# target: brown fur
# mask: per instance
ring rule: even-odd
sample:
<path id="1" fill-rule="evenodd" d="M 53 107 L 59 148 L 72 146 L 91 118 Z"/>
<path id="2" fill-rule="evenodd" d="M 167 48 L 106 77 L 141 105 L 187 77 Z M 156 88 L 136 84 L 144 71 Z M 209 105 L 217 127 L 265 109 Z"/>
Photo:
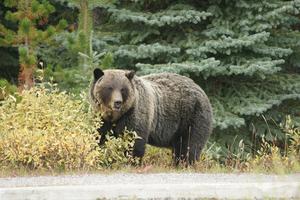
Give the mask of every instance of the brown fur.
<path id="1" fill-rule="evenodd" d="M 120 70 L 108 70 L 104 71 L 104 75 L 96 69 L 94 73 L 94 80 L 90 91 L 92 103 L 96 109 L 103 113 L 104 125 L 99 132 L 105 132 L 112 128 L 116 135 L 121 134 L 125 127 L 136 131 L 140 138 L 136 140 L 133 155 L 143 157 L 146 143 L 161 147 L 169 147 L 173 149 L 176 165 L 181 160 L 185 160 L 191 163 L 198 159 L 199 155 L 205 144 L 212 130 L 212 111 L 210 103 L 206 95 L 202 89 L 189 78 L 175 74 L 167 73 L 155 74 L 141 77 L 135 76 L 133 72 Z M 114 109 L 114 102 L 121 100 L 123 102 L 119 111 Z M 120 96 L 121 91 L 125 86 L 127 89 L 126 95 Z M 108 87 L 113 89 L 109 92 L 103 92 Z M 114 122 L 115 126 L 111 127 Z"/>

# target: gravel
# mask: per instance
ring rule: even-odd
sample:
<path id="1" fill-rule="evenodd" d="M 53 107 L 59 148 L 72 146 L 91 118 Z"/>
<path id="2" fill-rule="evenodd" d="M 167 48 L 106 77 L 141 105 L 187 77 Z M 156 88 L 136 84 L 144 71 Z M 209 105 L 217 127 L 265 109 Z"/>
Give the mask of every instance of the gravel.
<path id="1" fill-rule="evenodd" d="M 239 199 L 243 198 L 252 199 L 277 198 L 296 199 L 300 199 L 300 174 L 282 175 L 242 174 L 211 174 L 189 173 L 168 173 L 146 174 L 121 173 L 109 175 L 97 174 L 58 176 L 24 177 L 0 178 L 0 199 L 7 199 L 11 200 L 18 199 L 45 199 L 49 200 L 68 199 L 89 199 L 93 200 L 106 198 L 107 199 L 192 199 L 206 198 L 229 199 Z"/>

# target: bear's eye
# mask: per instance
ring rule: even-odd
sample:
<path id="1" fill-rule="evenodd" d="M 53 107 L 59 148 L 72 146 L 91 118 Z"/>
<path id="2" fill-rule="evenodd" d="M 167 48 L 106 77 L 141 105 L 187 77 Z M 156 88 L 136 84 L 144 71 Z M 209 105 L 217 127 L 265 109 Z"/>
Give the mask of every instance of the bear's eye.
<path id="1" fill-rule="evenodd" d="M 127 93 L 128 89 L 125 87 L 123 88 L 121 88 L 121 93 L 123 93 L 123 94 Z"/>
<path id="2" fill-rule="evenodd" d="M 114 89 L 110 86 L 106 87 L 103 89 L 107 91 L 112 91 Z"/>

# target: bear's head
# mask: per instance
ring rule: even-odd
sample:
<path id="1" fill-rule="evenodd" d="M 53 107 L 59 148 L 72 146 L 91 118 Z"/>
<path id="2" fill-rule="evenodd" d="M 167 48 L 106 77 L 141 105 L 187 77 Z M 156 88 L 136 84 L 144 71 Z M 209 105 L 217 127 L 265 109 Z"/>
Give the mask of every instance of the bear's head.
<path id="1" fill-rule="evenodd" d="M 135 71 L 115 70 L 106 70 L 102 71 L 101 69 L 97 68 L 93 71 L 94 78 L 90 92 L 92 102 L 96 110 L 100 111 L 104 120 L 111 122 L 115 122 L 123 115 L 133 106 L 135 99 L 135 90 L 133 82 L 133 79 L 135 75 Z"/>

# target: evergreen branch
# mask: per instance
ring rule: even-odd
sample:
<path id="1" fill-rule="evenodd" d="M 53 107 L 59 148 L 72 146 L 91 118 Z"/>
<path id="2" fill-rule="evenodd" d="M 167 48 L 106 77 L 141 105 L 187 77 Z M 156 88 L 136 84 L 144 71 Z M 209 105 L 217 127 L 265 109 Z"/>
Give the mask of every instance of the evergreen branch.
<path id="1" fill-rule="evenodd" d="M 282 48 L 275 46 L 269 46 L 262 44 L 258 45 L 256 45 L 249 48 L 254 52 L 258 54 L 265 55 L 269 56 L 282 58 L 288 56 L 293 53 L 293 50 L 290 48 Z"/>
<path id="2" fill-rule="evenodd" d="M 216 75 L 220 73 L 223 73 L 223 70 L 227 70 L 220 66 L 219 67 L 220 61 L 216 60 L 213 58 L 209 58 L 207 59 L 202 60 L 198 63 L 194 62 L 175 63 L 159 64 L 154 64 L 156 65 L 138 63 L 137 62 L 136 67 L 141 70 L 141 74 L 157 73 L 162 72 L 171 72 L 181 74 L 193 74 L 199 76 L 200 74 L 204 76 L 206 78 L 210 75 Z"/>
<path id="3" fill-rule="evenodd" d="M 277 66 L 282 64 L 286 61 L 282 60 L 274 60 L 256 59 L 252 59 L 243 64 L 236 65 L 232 64 L 226 65 L 226 66 L 228 69 L 228 74 L 230 75 L 232 74 L 237 75 L 241 74 L 250 76 L 257 75 L 261 77 L 261 78 L 265 78 L 265 75 L 272 74 L 273 74 L 281 70 L 281 67 Z"/>
<path id="4" fill-rule="evenodd" d="M 153 43 L 155 44 L 151 44 L 145 45 L 143 44 L 138 46 L 130 45 L 126 45 L 122 46 L 114 53 L 116 57 L 128 57 L 136 59 L 143 59 L 148 58 L 153 60 L 154 59 L 157 57 L 162 55 L 162 54 L 166 55 L 167 54 L 168 55 L 173 54 L 171 55 L 177 54 L 180 52 L 180 48 L 171 46 L 172 45 L 164 45 L 157 43 Z"/>
<path id="5" fill-rule="evenodd" d="M 204 46 L 208 48 L 213 49 L 218 52 L 222 52 L 228 55 L 230 55 L 230 52 L 232 52 L 228 50 L 231 48 L 240 49 L 243 47 L 248 47 L 254 45 L 254 44 L 263 42 L 268 40 L 270 33 L 266 32 L 260 32 L 262 33 L 258 33 L 250 35 L 242 36 L 238 38 L 234 38 L 226 36 L 222 36 L 220 39 L 216 40 L 209 40 L 205 42 L 204 41 Z"/>
<path id="6" fill-rule="evenodd" d="M 205 20 L 212 15 L 211 13 L 203 11 L 191 10 L 167 10 L 163 12 L 152 13 L 136 12 L 124 9 L 119 10 L 119 9 L 112 8 L 108 10 L 108 11 L 112 13 L 112 19 L 113 19 L 118 23 L 123 23 L 127 22 L 136 23 L 141 23 L 150 26 L 156 26 L 160 27 L 168 25 L 175 26 L 180 24 L 187 23 L 197 24 L 201 22 L 203 20 Z"/>
<path id="7" fill-rule="evenodd" d="M 166 71 L 181 74 L 193 74 L 197 76 L 202 76 L 205 78 L 212 76 L 225 75 L 229 76 L 234 75 L 242 75 L 251 76 L 255 75 L 260 77 L 264 79 L 266 75 L 273 74 L 281 70 L 281 68 L 277 65 L 283 64 L 285 60 L 276 60 L 256 59 L 248 60 L 244 63 L 240 63 L 237 65 L 230 64 L 226 64 L 214 58 L 206 58 L 208 59 L 203 59 L 199 62 L 191 62 L 187 61 L 182 63 L 153 64 L 147 64 L 137 63 L 136 66 L 141 72 L 141 74 L 157 73 Z"/>
<path id="8" fill-rule="evenodd" d="M 243 82 L 240 82 L 233 87 L 229 87 L 230 83 L 223 83 L 223 87 L 228 87 L 225 94 L 220 94 L 214 97 L 220 100 L 224 106 L 227 105 L 226 109 L 229 110 L 235 114 L 242 115 L 258 115 L 263 113 L 270 109 L 274 106 L 280 105 L 284 100 L 293 99 L 300 99 L 300 80 L 299 76 L 295 75 L 285 74 L 277 74 L 268 77 L 264 80 L 258 79 L 252 83 L 247 81 Z M 243 93 L 238 92 L 243 90 Z"/>
<path id="9" fill-rule="evenodd" d="M 224 102 L 221 101 L 216 98 L 212 97 L 211 100 L 210 100 L 214 109 L 213 110 L 213 117 L 214 115 L 213 124 L 215 128 L 218 128 L 222 130 L 231 127 L 238 128 L 244 125 L 245 125 L 245 120 L 241 117 L 236 114 L 233 113 L 227 108 L 224 107 Z"/>

